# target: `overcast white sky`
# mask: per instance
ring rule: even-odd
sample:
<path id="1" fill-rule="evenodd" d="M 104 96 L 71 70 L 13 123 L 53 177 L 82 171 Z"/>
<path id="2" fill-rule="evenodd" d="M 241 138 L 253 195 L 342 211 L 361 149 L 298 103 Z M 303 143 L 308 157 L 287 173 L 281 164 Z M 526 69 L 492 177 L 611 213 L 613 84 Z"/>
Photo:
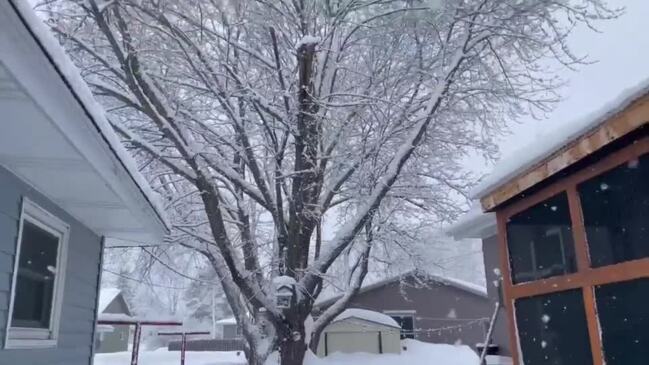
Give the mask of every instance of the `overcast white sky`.
<path id="1" fill-rule="evenodd" d="M 621 17 L 612 21 L 601 23 L 598 27 L 601 33 L 596 33 L 589 29 L 582 29 L 574 33 L 570 41 L 576 54 L 581 56 L 586 55 L 597 63 L 581 67 L 578 71 L 562 71 L 562 76 L 570 83 L 562 90 L 563 100 L 551 114 L 544 120 L 525 119 L 519 124 L 512 126 L 512 134 L 504 137 L 500 145 L 502 158 L 533 142 L 541 134 L 582 117 L 615 98 L 624 90 L 637 84 L 649 77 L 649 0 L 610 0 L 611 6 L 624 6 L 627 12 Z M 477 161 L 470 161 L 469 166 L 483 172 L 488 172 L 490 168 Z"/>

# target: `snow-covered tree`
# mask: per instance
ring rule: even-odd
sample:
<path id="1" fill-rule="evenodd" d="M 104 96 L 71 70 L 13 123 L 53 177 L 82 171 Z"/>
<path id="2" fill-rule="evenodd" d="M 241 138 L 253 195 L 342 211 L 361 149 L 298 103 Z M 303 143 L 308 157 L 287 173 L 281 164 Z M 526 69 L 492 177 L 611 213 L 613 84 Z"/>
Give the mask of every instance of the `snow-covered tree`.
<path id="1" fill-rule="evenodd" d="M 566 37 L 575 26 L 618 15 L 598 0 L 78 0 L 47 1 L 43 11 L 108 111 L 112 124 L 135 154 L 149 180 L 164 197 L 175 229 L 168 242 L 187 246 L 205 257 L 219 276 L 225 294 L 247 340 L 249 364 L 260 364 L 278 347 L 282 365 L 301 364 L 307 348 L 305 322 L 333 265 L 345 257 L 347 292 L 314 322 L 315 334 L 342 311 L 365 277 L 372 247 L 389 221 L 407 221 L 423 214 L 438 222 L 456 216 L 460 199 L 472 180 L 459 165 L 467 153 L 495 154 L 493 139 L 509 122 L 529 112 L 547 111 L 557 99 L 556 89 L 560 82 L 545 65 L 550 58 L 569 67 L 582 62 L 570 52 Z M 276 305 L 276 283 L 296 285 L 287 309 Z M 323 220 L 330 223 L 331 237 L 323 240 Z"/>

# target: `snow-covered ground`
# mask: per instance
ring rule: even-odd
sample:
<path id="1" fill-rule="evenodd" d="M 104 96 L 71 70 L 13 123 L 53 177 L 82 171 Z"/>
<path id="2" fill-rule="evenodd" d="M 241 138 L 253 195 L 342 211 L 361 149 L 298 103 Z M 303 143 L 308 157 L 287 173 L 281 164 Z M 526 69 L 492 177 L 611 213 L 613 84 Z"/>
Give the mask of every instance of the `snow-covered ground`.
<path id="1" fill-rule="evenodd" d="M 242 352 L 239 356 L 234 352 L 186 352 L 186 365 L 242 365 L 246 364 L 245 357 Z M 164 349 L 153 351 L 141 351 L 138 364 L 141 365 L 180 365 L 180 352 L 170 352 Z M 119 353 L 96 354 L 95 357 L 94 365 L 130 365 L 130 352 L 117 352 Z"/>
<path id="2" fill-rule="evenodd" d="M 400 354 L 385 354 L 379 355 L 362 353 L 348 354 L 335 353 L 325 358 L 318 358 L 311 354 L 306 357 L 305 365 L 394 365 L 398 364 L 417 365 L 478 365 L 478 358 L 474 352 L 466 346 L 459 346 L 423 343 L 415 340 L 406 340 L 401 343 L 408 349 Z M 237 356 L 235 352 L 188 352 L 186 356 L 186 365 L 241 365 L 246 363 L 243 355 Z M 160 350 L 149 352 L 141 352 L 139 365 L 179 365 L 180 352 L 169 352 L 165 350 Z M 130 361 L 130 353 L 121 352 L 110 354 L 96 354 L 95 359 L 95 365 L 128 365 Z M 265 363 L 269 365 L 277 365 L 277 356 L 271 358 Z"/>

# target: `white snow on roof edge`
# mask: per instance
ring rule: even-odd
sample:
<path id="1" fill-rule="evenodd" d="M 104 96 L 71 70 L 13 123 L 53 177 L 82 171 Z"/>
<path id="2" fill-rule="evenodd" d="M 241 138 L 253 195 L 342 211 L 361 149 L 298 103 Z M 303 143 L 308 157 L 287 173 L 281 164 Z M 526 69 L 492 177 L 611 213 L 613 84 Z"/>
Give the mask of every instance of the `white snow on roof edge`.
<path id="1" fill-rule="evenodd" d="M 101 288 L 99 294 L 99 298 L 98 302 L 97 313 L 102 314 L 110 304 L 121 292 L 121 290 L 114 288 Z"/>
<path id="2" fill-rule="evenodd" d="M 348 308 L 336 317 L 331 323 L 345 320 L 350 318 L 354 318 L 364 320 L 370 322 L 379 324 L 384 325 L 389 327 L 400 328 L 400 326 L 394 319 L 387 315 L 379 312 L 364 309 L 356 308 Z"/>
<path id="3" fill-rule="evenodd" d="M 597 127 L 641 97 L 649 93 L 649 79 L 645 79 L 636 85 L 625 90 L 612 100 L 597 110 L 581 118 L 565 124 L 551 132 L 539 136 L 534 144 L 525 146 L 513 152 L 499 162 L 488 176 L 486 176 L 470 193 L 472 199 L 479 199 L 489 194 L 508 181 L 525 172 L 559 150 L 564 146 Z"/>
<path id="4" fill-rule="evenodd" d="M 480 239 L 488 237 L 496 233 L 496 218 L 494 213 L 484 213 L 479 202 L 474 201 L 469 211 L 460 216 L 459 219 L 445 229 L 445 233 L 457 240 L 461 240 L 469 238 L 476 238 Z"/>
<path id="5" fill-rule="evenodd" d="M 487 288 L 484 286 L 459 279 L 428 273 L 427 272 L 415 269 L 401 274 L 385 278 L 384 279 L 362 285 L 359 291 L 359 294 L 379 288 L 394 282 L 400 281 L 411 275 L 415 275 L 421 278 L 430 280 L 442 285 L 448 285 L 467 292 L 483 297 L 488 297 Z M 342 294 L 338 292 L 330 295 L 318 297 L 314 305 L 318 307 L 326 306 L 340 298 Z"/>
<path id="6" fill-rule="evenodd" d="M 215 323 L 217 324 L 224 325 L 236 325 L 237 323 L 236 319 L 233 317 L 228 317 L 230 318 L 226 318 L 219 320 L 218 319 Z"/>
<path id="7" fill-rule="evenodd" d="M 130 175 L 157 216 L 167 232 L 171 226 L 159 195 L 151 188 L 148 182 L 139 171 L 135 161 L 121 143 L 105 115 L 103 109 L 95 99 L 90 89 L 81 76 L 79 71 L 47 26 L 37 15 L 30 5 L 30 1 L 16 0 L 11 0 L 11 2 L 51 60 L 85 108 L 116 157 L 122 164 L 126 171 Z"/>

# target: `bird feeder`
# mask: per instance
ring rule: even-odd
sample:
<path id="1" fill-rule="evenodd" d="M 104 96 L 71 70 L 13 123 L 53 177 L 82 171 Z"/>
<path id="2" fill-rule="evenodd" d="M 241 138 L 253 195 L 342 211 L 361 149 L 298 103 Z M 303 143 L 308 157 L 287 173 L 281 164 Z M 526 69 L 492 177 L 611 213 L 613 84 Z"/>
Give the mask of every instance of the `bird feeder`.
<path id="1" fill-rule="evenodd" d="M 285 285 L 278 286 L 276 290 L 276 304 L 279 309 L 287 309 L 291 307 L 291 302 L 293 297 L 294 289 L 293 285 L 283 284 Z"/>

